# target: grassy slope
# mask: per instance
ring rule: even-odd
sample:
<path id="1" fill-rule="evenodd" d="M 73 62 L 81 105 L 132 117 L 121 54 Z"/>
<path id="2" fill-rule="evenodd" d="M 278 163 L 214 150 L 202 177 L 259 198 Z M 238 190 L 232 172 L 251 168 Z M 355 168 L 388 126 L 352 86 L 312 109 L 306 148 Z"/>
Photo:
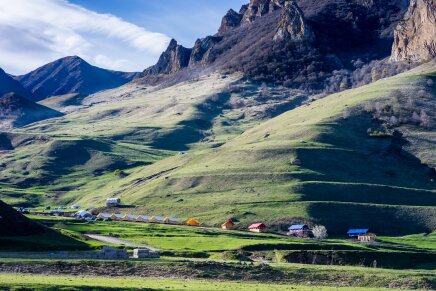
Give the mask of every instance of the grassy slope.
<path id="1" fill-rule="evenodd" d="M 147 167 L 140 168 L 127 177 L 109 184 L 97 193 L 91 193 L 78 202 L 92 206 L 98 195 L 118 194 L 127 203 L 137 205 L 140 211 L 152 214 L 175 215 L 183 217 L 195 216 L 207 224 L 218 224 L 231 216 L 246 224 L 259 220 L 272 222 L 281 217 L 308 217 L 318 223 L 325 224 L 332 233 L 343 233 L 348 227 L 368 227 L 381 234 L 414 233 L 436 229 L 436 196 L 428 168 L 417 158 L 406 159 L 389 149 L 397 142 L 392 138 L 376 138 L 367 136 L 367 128 L 378 126 L 360 108 L 367 101 L 381 99 L 387 96 L 391 91 L 400 89 L 404 94 L 411 94 L 425 85 L 428 78 L 434 75 L 436 64 L 430 63 L 407 73 L 377 82 L 367 86 L 335 94 L 283 114 L 248 131 L 217 149 L 196 151 L 166 159 Z M 347 119 L 341 118 L 345 110 L 358 112 Z M 164 171 L 163 175 L 149 179 L 142 179 Z M 419 150 L 415 155 L 420 156 Z"/>
<path id="2" fill-rule="evenodd" d="M 86 193 L 97 191 L 100 186 L 118 178 L 111 173 L 116 169 L 125 169 L 152 163 L 169 155 L 188 149 L 190 143 L 197 142 L 201 137 L 200 130 L 194 125 L 197 120 L 208 119 L 214 112 L 203 112 L 198 106 L 214 94 L 222 91 L 238 77 L 232 76 L 224 79 L 216 75 L 200 78 L 195 82 L 186 82 L 167 89 L 157 90 L 132 84 L 86 97 L 77 104 L 65 107 L 70 113 L 64 117 L 41 122 L 3 134 L 0 139 L 0 149 L 3 143 L 14 149 L 1 152 L 0 172 L 1 198 L 10 203 L 28 205 L 68 203 L 78 194 L 67 195 L 70 191 L 79 188 Z M 97 180 L 97 184 L 86 185 Z"/>

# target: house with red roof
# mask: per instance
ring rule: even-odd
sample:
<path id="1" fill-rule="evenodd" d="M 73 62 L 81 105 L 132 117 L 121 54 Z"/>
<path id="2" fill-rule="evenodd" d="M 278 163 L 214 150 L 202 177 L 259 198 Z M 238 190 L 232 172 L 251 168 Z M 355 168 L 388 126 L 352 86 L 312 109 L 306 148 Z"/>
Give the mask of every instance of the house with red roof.
<path id="1" fill-rule="evenodd" d="M 249 231 L 256 232 L 264 232 L 266 229 L 267 228 L 265 224 L 261 223 L 256 223 L 252 224 L 248 227 Z"/>

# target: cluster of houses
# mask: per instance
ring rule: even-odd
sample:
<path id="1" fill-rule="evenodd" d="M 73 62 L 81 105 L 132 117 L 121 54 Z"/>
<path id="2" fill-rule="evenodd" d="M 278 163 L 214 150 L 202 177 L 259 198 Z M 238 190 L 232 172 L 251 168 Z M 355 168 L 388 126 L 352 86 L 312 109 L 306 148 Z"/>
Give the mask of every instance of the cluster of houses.
<path id="1" fill-rule="evenodd" d="M 313 232 L 308 225 L 304 224 L 297 224 L 289 226 L 287 235 L 289 236 L 303 238 L 309 238 L 314 236 Z M 350 238 L 354 238 L 361 242 L 372 242 L 376 240 L 376 234 L 369 232 L 369 229 L 351 229 L 346 233 Z M 257 232 L 259 233 L 267 231 L 267 226 L 263 223 L 254 223 L 249 226 L 248 230 L 252 232 Z M 222 225 L 222 229 L 229 229 L 229 226 L 234 227 L 234 222 L 228 221 Z"/>

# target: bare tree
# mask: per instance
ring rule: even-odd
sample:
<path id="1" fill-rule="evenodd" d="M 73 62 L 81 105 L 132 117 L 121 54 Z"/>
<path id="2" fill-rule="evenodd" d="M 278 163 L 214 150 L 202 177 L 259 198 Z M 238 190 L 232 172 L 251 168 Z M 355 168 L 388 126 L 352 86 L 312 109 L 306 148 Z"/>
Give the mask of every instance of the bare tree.
<path id="1" fill-rule="evenodd" d="M 328 236 L 327 230 L 325 226 L 321 225 L 315 225 L 312 230 L 313 234 L 316 239 L 326 239 Z"/>

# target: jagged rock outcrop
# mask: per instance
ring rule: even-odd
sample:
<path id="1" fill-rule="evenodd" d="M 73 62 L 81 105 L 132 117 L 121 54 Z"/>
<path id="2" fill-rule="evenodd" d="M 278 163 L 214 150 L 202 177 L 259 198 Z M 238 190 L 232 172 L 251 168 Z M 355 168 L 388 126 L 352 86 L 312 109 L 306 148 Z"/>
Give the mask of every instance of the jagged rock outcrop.
<path id="1" fill-rule="evenodd" d="M 221 25 L 218 31 L 218 34 L 222 34 L 233 29 L 233 28 L 238 27 L 241 23 L 243 15 L 237 12 L 232 9 L 231 8 L 223 18 L 221 24 Z"/>
<path id="2" fill-rule="evenodd" d="M 295 41 L 300 41 L 305 40 L 309 41 L 314 40 L 315 36 L 312 30 L 307 23 L 301 10 L 294 1 L 286 1 L 282 10 L 280 17 L 280 19 L 276 33 L 274 37 L 274 41 L 290 40 Z"/>
<path id="3" fill-rule="evenodd" d="M 172 39 L 168 47 L 165 52 L 163 52 L 158 61 L 155 65 L 147 69 L 144 73 L 147 75 L 170 74 L 178 71 L 188 66 L 190 59 L 192 49 L 186 48 L 178 44 L 176 40 Z"/>
<path id="4" fill-rule="evenodd" d="M 251 0 L 243 16 L 243 22 L 246 23 L 250 23 L 252 22 L 259 17 L 263 16 L 269 13 L 281 8 L 283 3 L 287 0 Z"/>
<path id="5" fill-rule="evenodd" d="M 430 60 L 436 57 L 436 0 L 412 0 L 408 10 L 403 21 L 399 23 L 395 31 L 394 42 L 392 50 L 391 60 L 396 61 L 400 61 L 421 62 Z"/>
<path id="6" fill-rule="evenodd" d="M 205 38 L 197 40 L 191 53 L 189 62 L 189 66 L 192 66 L 199 63 L 201 64 L 205 64 L 209 62 L 210 60 L 210 53 L 211 49 L 214 45 L 222 40 L 222 38 L 218 36 L 209 36 Z"/>

